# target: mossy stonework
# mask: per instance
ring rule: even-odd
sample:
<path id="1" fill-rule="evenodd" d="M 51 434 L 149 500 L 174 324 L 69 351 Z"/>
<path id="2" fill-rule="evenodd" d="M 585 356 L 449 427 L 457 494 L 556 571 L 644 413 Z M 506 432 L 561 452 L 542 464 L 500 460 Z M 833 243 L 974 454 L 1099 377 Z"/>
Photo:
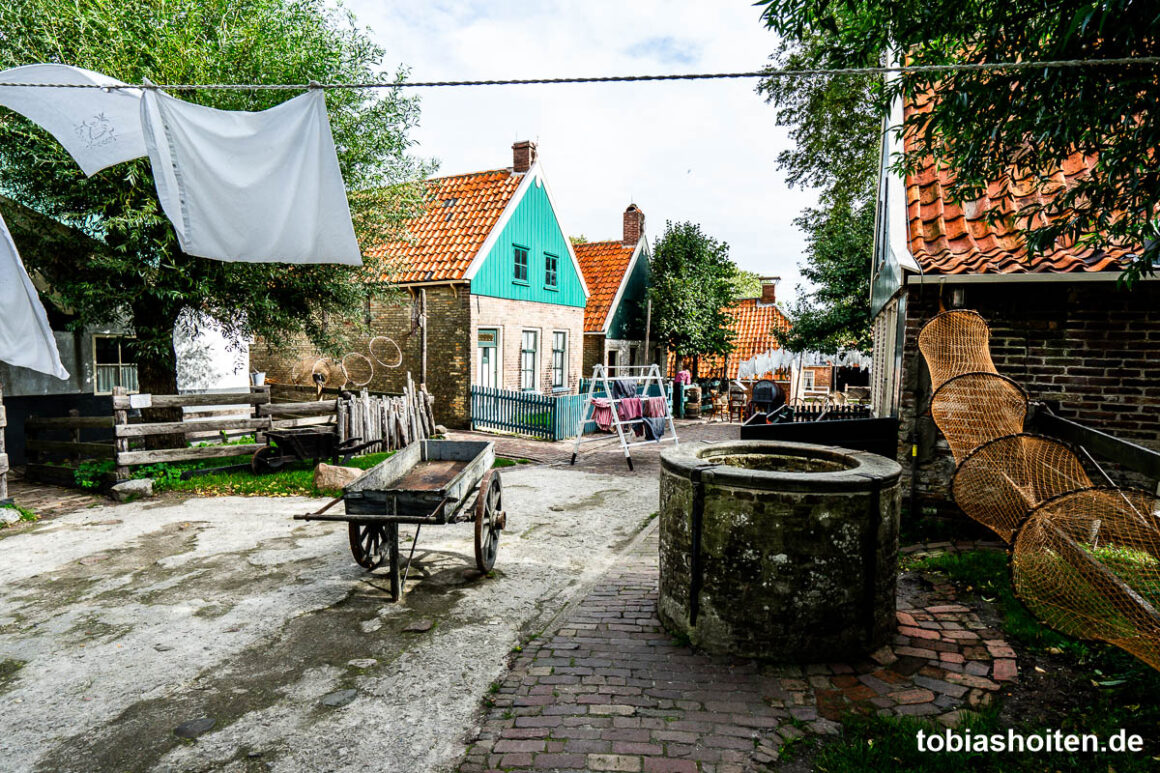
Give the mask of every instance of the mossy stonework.
<path id="1" fill-rule="evenodd" d="M 886 644 L 894 628 L 900 498 L 900 465 L 884 457 L 840 448 L 783 442 L 736 441 L 695 447 L 678 446 L 663 453 L 660 486 L 660 617 L 668 628 L 704 650 L 779 661 L 809 662 L 855 657 Z"/>

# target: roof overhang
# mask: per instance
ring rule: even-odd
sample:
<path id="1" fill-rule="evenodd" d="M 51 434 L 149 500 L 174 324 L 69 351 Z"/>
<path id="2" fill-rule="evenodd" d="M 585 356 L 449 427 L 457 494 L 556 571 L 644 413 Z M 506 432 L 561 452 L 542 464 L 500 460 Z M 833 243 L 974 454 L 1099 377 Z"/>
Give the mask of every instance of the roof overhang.
<path id="1" fill-rule="evenodd" d="M 974 274 L 923 274 L 910 273 L 905 280 L 908 285 L 921 284 L 948 284 L 1065 283 L 1112 282 L 1119 280 L 1124 274 L 1119 271 L 1102 271 L 1100 272 L 1063 272 L 1055 273 L 1047 272 L 1002 274 L 996 273 Z M 1160 281 L 1160 275 L 1139 277 L 1140 281 Z"/>

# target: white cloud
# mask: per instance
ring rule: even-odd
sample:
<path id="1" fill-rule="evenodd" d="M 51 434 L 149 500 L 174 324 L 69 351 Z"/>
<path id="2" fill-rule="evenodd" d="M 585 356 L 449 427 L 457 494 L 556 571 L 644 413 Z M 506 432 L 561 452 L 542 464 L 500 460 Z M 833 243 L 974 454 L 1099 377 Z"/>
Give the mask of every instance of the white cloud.
<path id="1" fill-rule="evenodd" d="M 649 238 L 657 240 L 667 220 L 694 220 L 710 235 L 730 243 L 733 260 L 747 270 L 783 276 L 783 298 L 798 284 L 803 238 L 791 220 L 816 201 L 813 193 L 788 189 L 774 162 L 778 152 L 789 145 L 785 132 L 774 125 L 774 111 L 755 93 L 753 80 L 423 89 L 421 126 L 415 131 L 419 154 L 439 159 L 443 175 L 511 165 L 510 143 L 520 139 L 536 140 L 567 230 L 594 240 L 619 237 L 623 210 L 631 200 L 646 212 Z M 776 45 L 750 1 L 558 0 L 551 2 L 481 2 L 349 0 L 347 5 L 387 51 L 388 70 L 401 63 L 412 69 L 411 80 L 506 78 L 756 70 Z"/>

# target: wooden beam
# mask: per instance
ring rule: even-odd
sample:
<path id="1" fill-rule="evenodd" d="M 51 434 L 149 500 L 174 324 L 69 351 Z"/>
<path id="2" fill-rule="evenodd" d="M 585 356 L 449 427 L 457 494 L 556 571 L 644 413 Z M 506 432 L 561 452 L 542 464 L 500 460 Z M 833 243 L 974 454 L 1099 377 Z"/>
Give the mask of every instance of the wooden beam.
<path id="1" fill-rule="evenodd" d="M 114 458 L 114 445 L 110 443 L 81 442 L 45 440 L 33 438 L 27 438 L 25 445 L 26 449 L 32 451 L 56 453 L 101 458 Z"/>
<path id="2" fill-rule="evenodd" d="M 142 437 L 183 433 L 187 434 L 240 429 L 247 430 L 265 430 L 271 427 L 271 418 L 246 419 L 236 418 L 222 418 L 210 420 L 119 425 L 116 428 L 116 437 Z"/>
<path id="3" fill-rule="evenodd" d="M 1090 452 L 1147 476 L 1153 480 L 1160 481 L 1160 452 L 1145 447 L 1058 416 L 1045 407 L 1039 405 L 1033 416 L 1032 422 L 1040 432 L 1083 447 Z"/>
<path id="4" fill-rule="evenodd" d="M 192 394 L 184 395 L 148 395 L 152 408 L 164 408 L 215 405 L 263 405 L 269 402 L 269 392 L 262 391 L 254 393 L 248 392 Z M 144 397 L 131 395 L 113 395 L 113 409 L 131 409 L 131 397 Z"/>
<path id="5" fill-rule="evenodd" d="M 63 429 L 110 428 L 114 426 L 113 415 L 108 416 L 66 417 L 29 417 L 25 423 L 26 429 L 40 430 Z"/>
<path id="6" fill-rule="evenodd" d="M 239 445 L 215 445 L 176 449 L 162 449 L 118 452 L 116 456 L 117 465 L 124 466 L 150 464 L 163 462 L 186 461 L 236 456 L 250 455 L 266 445 L 255 443 Z"/>
<path id="7" fill-rule="evenodd" d="M 287 417 L 294 417 L 332 415 L 336 414 L 337 408 L 337 400 L 329 400 L 306 403 L 271 403 L 258 406 L 260 416 Z"/>

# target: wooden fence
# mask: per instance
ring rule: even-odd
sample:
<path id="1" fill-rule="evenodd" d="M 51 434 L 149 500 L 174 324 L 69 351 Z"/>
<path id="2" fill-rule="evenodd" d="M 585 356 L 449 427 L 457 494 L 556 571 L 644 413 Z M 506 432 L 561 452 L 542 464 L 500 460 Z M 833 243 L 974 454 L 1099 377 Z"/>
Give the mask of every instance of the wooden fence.
<path id="1" fill-rule="evenodd" d="M 338 431 L 340 443 L 349 438 L 360 438 L 362 443 L 378 441 L 380 451 L 397 450 L 418 439 L 430 438 L 435 432 L 435 423 L 433 413 L 433 399 L 426 389 L 416 387 L 408 374 L 404 395 L 395 397 L 379 395 L 372 396 L 365 389 L 358 396 L 348 400 L 339 400 L 337 405 Z"/>
<path id="2" fill-rule="evenodd" d="M 585 404 L 586 394 L 552 396 L 476 386 L 471 386 L 471 420 L 473 429 L 491 429 L 549 440 L 557 440 L 575 436 L 576 427 Z"/>

